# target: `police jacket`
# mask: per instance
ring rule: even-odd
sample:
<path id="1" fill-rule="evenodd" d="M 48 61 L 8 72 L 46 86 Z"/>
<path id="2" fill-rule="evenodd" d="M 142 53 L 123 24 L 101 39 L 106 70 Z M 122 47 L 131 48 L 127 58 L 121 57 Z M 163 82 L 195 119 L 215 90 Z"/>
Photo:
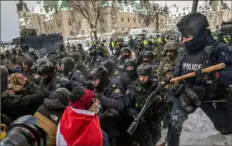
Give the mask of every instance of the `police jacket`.
<path id="1" fill-rule="evenodd" d="M 21 116 L 23 116 L 29 114 L 34 114 L 34 113 L 41 104 L 42 104 L 45 97 L 43 93 L 38 86 L 37 86 L 33 83 L 29 83 L 25 88 L 23 92 L 23 93 L 14 96 L 10 95 L 4 96 L 1 97 L 1 112 L 8 115 L 12 120 L 14 120 Z"/>
<path id="2" fill-rule="evenodd" d="M 52 75 L 50 79 L 45 79 L 41 78 L 39 82 L 39 86 L 43 89 L 46 89 L 48 91 L 54 91 L 55 90 L 57 86 L 56 86 L 58 78 L 59 78 L 58 73 L 54 72 L 56 73 Z"/>
<path id="3" fill-rule="evenodd" d="M 198 86 L 202 87 L 205 93 L 207 94 L 209 92 L 213 93 L 214 95 L 203 95 L 206 96 L 216 96 L 226 92 L 227 86 L 232 83 L 232 47 L 222 42 L 215 41 L 214 43 L 209 46 L 212 50 L 211 54 L 207 51 L 206 47 L 196 53 L 192 54 L 188 53 L 184 54 L 183 58 L 180 60 L 173 73 L 174 76 L 178 76 L 191 72 L 198 70 L 196 69 L 204 68 L 220 63 L 225 63 L 226 67 L 222 70 L 216 71 L 217 76 L 217 80 L 213 79 L 212 78 L 211 74 L 208 75 L 210 75 L 207 81 L 202 80 L 198 80 L 195 78 L 188 79 L 186 80 L 187 86 L 191 88 L 191 87 Z"/>
<path id="4" fill-rule="evenodd" d="M 86 82 L 86 80 L 82 73 L 78 70 L 74 70 L 70 72 L 69 72 L 67 76 L 68 79 L 72 81 L 76 81 L 75 82 L 79 83 L 79 85 L 84 85 Z"/>
<path id="5" fill-rule="evenodd" d="M 103 60 L 104 60 L 101 56 L 97 55 L 98 56 L 94 56 L 89 58 L 89 60 L 88 64 L 89 62 L 88 66 L 89 68 L 93 68 L 98 67 Z"/>
<path id="6" fill-rule="evenodd" d="M 146 100 L 151 93 L 156 89 L 157 85 L 156 81 L 153 81 L 152 77 L 150 80 L 150 83 L 145 87 L 142 86 L 138 79 L 127 89 L 130 91 L 126 91 L 127 96 L 129 93 L 131 102 L 130 100 L 131 105 L 129 106 L 127 111 L 129 116 L 133 116 L 137 115 L 140 112 L 144 105 Z M 147 110 L 144 116 L 145 120 L 160 120 L 161 118 L 162 113 L 163 113 L 167 106 L 167 103 L 163 102 L 157 104 L 154 102 Z M 135 115 L 131 115 L 131 114 L 135 114 Z M 133 112 L 130 111 L 134 110 L 133 111 Z"/>
<path id="7" fill-rule="evenodd" d="M 135 73 L 134 75 L 130 75 L 127 73 L 123 73 L 121 76 L 122 80 L 126 86 L 133 83 L 137 78 L 137 74 Z"/>
<path id="8" fill-rule="evenodd" d="M 102 94 L 103 96 L 101 100 L 100 100 L 104 111 L 108 109 L 113 109 L 117 111 L 119 113 L 123 112 L 125 106 L 124 105 L 124 88 L 123 83 L 119 78 L 115 78 L 113 79 L 109 79 L 108 84 L 107 82 L 103 91 L 102 90 Z"/>
<path id="9" fill-rule="evenodd" d="M 76 63 L 74 67 L 75 70 L 79 70 L 84 76 L 86 80 L 87 79 L 89 74 L 85 65 L 84 62 L 80 61 Z"/>

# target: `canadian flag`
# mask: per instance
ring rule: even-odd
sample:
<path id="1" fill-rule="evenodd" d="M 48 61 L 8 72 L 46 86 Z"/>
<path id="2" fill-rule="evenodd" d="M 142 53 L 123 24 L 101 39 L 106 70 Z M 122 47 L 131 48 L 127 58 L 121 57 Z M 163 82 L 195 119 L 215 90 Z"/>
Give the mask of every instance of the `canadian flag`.
<path id="1" fill-rule="evenodd" d="M 59 146 L 103 146 L 103 137 L 100 125 L 98 116 L 94 112 L 88 111 L 87 110 L 75 109 L 70 106 L 68 106 L 65 110 L 59 123 L 57 130 L 56 141 L 56 145 Z"/>

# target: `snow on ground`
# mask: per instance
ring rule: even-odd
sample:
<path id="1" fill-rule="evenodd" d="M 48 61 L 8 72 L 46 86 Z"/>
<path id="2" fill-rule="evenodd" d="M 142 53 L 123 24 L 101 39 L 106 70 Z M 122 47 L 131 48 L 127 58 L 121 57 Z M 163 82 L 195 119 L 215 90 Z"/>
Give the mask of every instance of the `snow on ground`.
<path id="1" fill-rule="evenodd" d="M 195 113 L 191 114 L 188 118 L 184 123 L 182 130 L 180 142 L 180 145 L 206 145 L 210 146 L 211 145 L 232 146 L 232 135 L 228 135 L 226 136 L 222 135 L 217 131 L 215 129 L 212 122 L 210 120 L 201 109 L 197 109 Z M 162 138 L 159 143 L 163 142 L 166 136 L 167 130 L 168 129 L 164 129 L 162 132 Z"/>

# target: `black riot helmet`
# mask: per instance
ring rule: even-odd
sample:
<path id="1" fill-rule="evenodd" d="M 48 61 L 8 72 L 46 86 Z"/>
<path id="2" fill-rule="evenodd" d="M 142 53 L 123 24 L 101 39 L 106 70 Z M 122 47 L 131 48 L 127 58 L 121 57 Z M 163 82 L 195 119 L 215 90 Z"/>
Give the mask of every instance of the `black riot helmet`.
<path id="1" fill-rule="evenodd" d="M 144 63 L 140 65 L 137 69 L 137 74 L 143 76 L 151 76 L 152 72 L 152 66 L 149 64 Z"/>
<path id="2" fill-rule="evenodd" d="M 78 43 L 77 45 L 77 49 L 81 49 L 82 48 L 82 44 Z"/>
<path id="3" fill-rule="evenodd" d="M 17 53 L 16 48 L 12 48 L 12 50 L 10 51 L 12 55 L 16 55 Z"/>
<path id="4" fill-rule="evenodd" d="M 64 51 L 64 46 L 65 45 L 61 44 L 59 46 L 59 51 Z"/>
<path id="5" fill-rule="evenodd" d="M 182 36 L 186 38 L 190 38 L 190 40 L 184 42 L 185 48 L 188 52 L 188 53 L 192 53 L 197 52 L 203 49 L 204 49 L 205 46 L 209 45 L 213 42 L 213 38 L 211 33 L 209 29 L 206 28 L 209 26 L 207 18 L 203 14 L 199 13 L 191 13 L 193 14 L 189 14 L 183 17 L 177 25 L 178 30 L 181 32 Z"/>
<path id="6" fill-rule="evenodd" d="M 127 68 L 129 67 L 133 67 L 133 70 L 137 69 L 136 68 L 136 60 L 132 58 L 129 58 L 128 60 L 127 58 L 124 64 L 124 69 L 126 72 L 130 70 L 130 69 Z"/>
<path id="7" fill-rule="evenodd" d="M 10 54 L 9 50 L 6 50 L 5 53 L 5 54 L 7 58 Z"/>
<path id="8" fill-rule="evenodd" d="M 108 72 L 110 76 L 112 72 L 115 67 L 115 65 L 113 61 L 111 60 L 107 60 L 103 61 L 99 64 L 105 67 L 108 71 Z"/>
<path id="9" fill-rule="evenodd" d="M 122 47 L 122 53 L 130 53 L 131 51 L 128 47 L 124 47 L 123 49 Z"/>
<path id="10" fill-rule="evenodd" d="M 129 58 L 130 54 L 131 54 L 131 50 L 127 47 L 123 47 L 125 48 L 122 48 L 122 54 L 125 58 Z"/>
<path id="11" fill-rule="evenodd" d="M 152 51 L 145 51 L 142 56 L 143 60 L 143 62 L 152 63 L 153 59 L 154 59 L 154 55 Z"/>
<path id="12" fill-rule="evenodd" d="M 62 67 L 62 71 L 65 72 L 63 73 L 67 75 L 68 73 L 72 71 L 75 65 L 74 59 L 71 57 L 66 57 L 62 59 L 61 58 Z"/>
<path id="13" fill-rule="evenodd" d="M 209 27 L 209 24 L 206 16 L 200 13 L 192 13 L 185 16 L 177 23 L 177 27 L 180 32 L 181 33 L 183 37 L 187 37 L 191 36 L 196 37 L 200 35 L 201 34 L 206 32 L 207 27 Z"/>
<path id="14" fill-rule="evenodd" d="M 49 75 L 55 72 L 55 68 L 53 64 L 49 61 L 49 60 L 42 58 L 38 60 L 36 64 L 37 64 L 37 74 L 42 75 Z"/>
<path id="15" fill-rule="evenodd" d="M 99 66 L 101 67 L 94 68 L 90 73 L 90 77 L 92 80 L 96 80 L 99 79 L 100 80 L 100 84 L 104 84 L 108 79 L 108 70 L 103 66 Z"/>
<path id="16" fill-rule="evenodd" d="M 153 50 L 151 45 L 147 45 L 145 48 L 146 51 L 152 51 Z"/>
<path id="17" fill-rule="evenodd" d="M 140 40 L 139 42 L 138 40 L 137 48 L 140 50 L 142 50 L 144 46 L 143 42 Z"/>

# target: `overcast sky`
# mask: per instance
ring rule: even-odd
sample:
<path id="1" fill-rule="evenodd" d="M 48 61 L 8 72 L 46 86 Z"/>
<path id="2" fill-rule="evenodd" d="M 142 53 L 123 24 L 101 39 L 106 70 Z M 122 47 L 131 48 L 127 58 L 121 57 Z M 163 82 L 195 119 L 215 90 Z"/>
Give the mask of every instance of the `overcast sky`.
<path id="1" fill-rule="evenodd" d="M 19 36 L 18 19 L 17 13 L 16 10 L 16 1 L 3 1 L 1 0 L 1 41 L 9 41 L 13 39 L 14 38 Z M 157 3 L 164 5 L 165 5 L 166 2 L 168 6 L 170 6 L 174 4 L 181 5 L 186 5 L 190 7 L 191 7 L 192 3 L 192 1 L 166 1 L 168 2 L 162 1 L 157 1 Z M 27 1 L 27 4 L 30 10 L 32 10 L 33 6 L 34 8 L 36 4 L 36 1 Z M 230 4 L 231 6 L 231 3 Z"/>

